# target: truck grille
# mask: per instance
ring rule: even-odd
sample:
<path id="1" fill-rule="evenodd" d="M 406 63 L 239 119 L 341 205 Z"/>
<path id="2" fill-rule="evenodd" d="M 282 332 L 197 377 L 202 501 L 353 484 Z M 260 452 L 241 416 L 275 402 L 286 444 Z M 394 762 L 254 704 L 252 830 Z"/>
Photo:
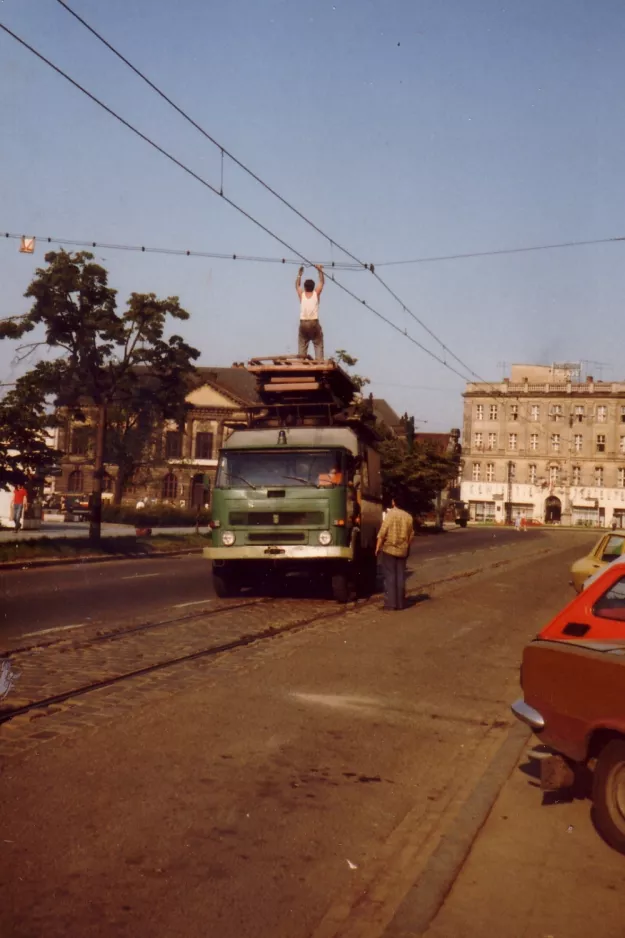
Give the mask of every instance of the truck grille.
<path id="1" fill-rule="evenodd" d="M 286 526 L 322 526 L 324 522 L 324 513 L 320 511 L 282 511 L 273 512 L 267 511 L 229 512 L 229 525 L 234 526 L 271 526 L 275 525 Z"/>
<path id="2" fill-rule="evenodd" d="M 306 540 L 306 534 L 303 532 L 299 533 L 295 532 L 254 532 L 247 535 L 247 539 L 248 543 L 263 544 L 281 544 L 304 543 Z"/>

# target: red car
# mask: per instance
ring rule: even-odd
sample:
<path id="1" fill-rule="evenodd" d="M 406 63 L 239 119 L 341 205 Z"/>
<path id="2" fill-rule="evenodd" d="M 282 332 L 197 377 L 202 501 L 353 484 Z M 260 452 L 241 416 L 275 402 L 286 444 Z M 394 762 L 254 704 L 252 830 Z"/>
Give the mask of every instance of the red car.
<path id="1" fill-rule="evenodd" d="M 601 576 L 568 604 L 524 651 L 521 672 L 522 698 L 513 704 L 512 709 L 517 718 L 531 727 L 539 741 L 552 751 L 552 755 L 541 761 L 541 788 L 551 790 L 573 786 L 579 775 L 591 773 L 595 824 L 606 841 L 625 854 L 625 563 L 607 567 Z"/>

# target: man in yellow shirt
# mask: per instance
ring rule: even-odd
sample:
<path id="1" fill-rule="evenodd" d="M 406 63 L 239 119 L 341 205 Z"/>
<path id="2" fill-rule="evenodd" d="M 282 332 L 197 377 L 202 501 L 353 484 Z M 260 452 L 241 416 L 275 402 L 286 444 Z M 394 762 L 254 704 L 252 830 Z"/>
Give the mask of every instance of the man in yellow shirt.
<path id="1" fill-rule="evenodd" d="M 392 507 L 386 514 L 379 532 L 376 547 L 376 556 L 381 555 L 385 586 L 385 596 L 384 609 L 389 610 L 398 610 L 403 608 L 405 603 L 405 589 L 406 565 L 412 539 L 414 534 L 412 516 L 398 506 L 396 500 L 392 499 Z"/>

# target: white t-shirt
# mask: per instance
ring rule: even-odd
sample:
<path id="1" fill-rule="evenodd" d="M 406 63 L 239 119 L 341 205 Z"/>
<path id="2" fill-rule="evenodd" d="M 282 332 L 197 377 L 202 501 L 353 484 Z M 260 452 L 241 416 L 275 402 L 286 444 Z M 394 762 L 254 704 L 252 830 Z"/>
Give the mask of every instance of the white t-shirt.
<path id="1" fill-rule="evenodd" d="M 319 296 L 315 289 L 310 297 L 303 291 L 301 296 L 300 319 L 302 321 L 317 321 L 319 317 L 318 315 L 319 307 Z"/>

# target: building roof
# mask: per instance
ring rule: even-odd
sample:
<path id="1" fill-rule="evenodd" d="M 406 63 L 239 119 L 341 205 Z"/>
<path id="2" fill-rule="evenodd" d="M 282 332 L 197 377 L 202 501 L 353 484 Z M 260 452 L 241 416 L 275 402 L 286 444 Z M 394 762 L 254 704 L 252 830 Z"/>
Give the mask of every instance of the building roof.
<path id="1" fill-rule="evenodd" d="M 375 417 L 382 423 L 391 429 L 396 430 L 401 427 L 401 419 L 390 405 L 383 399 L 373 398 L 373 409 Z"/>
<path id="2" fill-rule="evenodd" d="M 243 367 L 225 367 L 210 366 L 196 368 L 199 377 L 198 384 L 201 385 L 205 380 L 223 389 L 229 396 L 233 397 L 242 404 L 258 403 L 255 376 L 251 374 Z"/>
<path id="3" fill-rule="evenodd" d="M 422 432 L 415 432 L 414 441 L 432 447 L 437 453 L 446 453 L 450 438 L 450 433 Z"/>

